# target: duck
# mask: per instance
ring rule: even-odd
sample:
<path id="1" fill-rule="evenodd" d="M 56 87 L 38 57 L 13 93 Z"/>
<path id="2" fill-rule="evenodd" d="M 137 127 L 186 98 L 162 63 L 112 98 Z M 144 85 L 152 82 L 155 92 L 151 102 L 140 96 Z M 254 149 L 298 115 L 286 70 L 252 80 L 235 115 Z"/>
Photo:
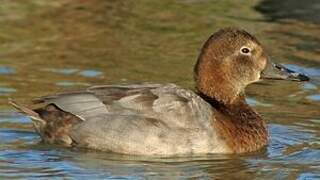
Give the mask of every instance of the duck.
<path id="1" fill-rule="evenodd" d="M 164 84 L 152 83 L 101 85 L 92 86 L 80 91 L 57 93 L 32 100 L 32 107 L 21 105 L 13 100 L 9 100 L 10 104 L 18 110 L 31 118 L 36 132 L 40 135 L 42 143 L 95 150 L 130 155 L 165 156 L 210 154 L 236 154 L 254 152 L 266 146 L 268 142 L 268 133 L 266 123 L 258 113 L 246 102 L 245 93 L 245 88 L 250 84 L 266 79 L 298 81 L 308 81 L 309 77 L 301 73 L 294 72 L 282 65 L 272 62 L 257 38 L 242 29 L 233 27 L 227 27 L 219 30 L 211 35 L 203 45 L 194 68 L 195 90 L 186 89 L 171 83 Z"/>

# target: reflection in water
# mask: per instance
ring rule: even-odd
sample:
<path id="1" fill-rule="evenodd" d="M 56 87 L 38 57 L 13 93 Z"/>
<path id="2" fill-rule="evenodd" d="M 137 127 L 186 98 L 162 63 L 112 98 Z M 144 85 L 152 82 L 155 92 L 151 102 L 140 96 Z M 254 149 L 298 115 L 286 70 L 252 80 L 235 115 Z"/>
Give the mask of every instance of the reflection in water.
<path id="1" fill-rule="evenodd" d="M 317 88 L 317 86 L 311 83 L 305 83 L 304 85 L 303 83 L 303 88 L 306 90 L 316 90 Z"/>
<path id="2" fill-rule="evenodd" d="M 306 97 L 306 98 L 317 101 L 320 101 L 320 94 L 314 94 L 316 95 L 311 95 Z"/>
<path id="3" fill-rule="evenodd" d="M 196 1 L 192 0 L 172 1 L 167 0 L 155 1 L 140 0 L 136 1 L 108 1 L 96 0 L 88 1 L 76 0 L 72 1 L 64 0 L 51 1 L 31 0 L 27 2 L 13 1 L 2 1 L 0 8 L 0 95 L 1 110 L 0 115 L 0 179 L 17 178 L 41 178 L 45 179 L 49 177 L 85 179 L 110 178 L 142 179 L 146 178 L 155 179 L 201 178 L 206 179 L 213 177 L 223 179 L 297 179 L 320 178 L 320 112 L 319 91 L 320 83 L 320 54 L 319 24 L 311 18 L 319 16 L 315 10 L 319 6 L 319 1 L 304 2 L 297 7 L 298 1 L 280 1 L 266 0 L 259 4 L 254 1 L 239 3 L 231 0 L 221 1 Z M 284 63 L 291 68 L 311 76 L 312 80 L 304 85 L 290 82 L 263 81 L 249 87 L 247 91 L 249 97 L 247 101 L 258 110 L 269 123 L 270 144 L 265 149 L 256 153 L 237 156 L 212 155 L 195 157 L 180 157 L 170 158 L 125 156 L 79 149 L 67 149 L 38 144 L 39 136 L 34 132 L 29 118 L 15 112 L 7 104 L 7 98 L 11 97 L 22 102 L 27 102 L 32 98 L 62 90 L 79 89 L 90 85 L 117 82 L 138 82 L 142 81 L 165 82 L 172 82 L 189 88 L 193 87 L 192 67 L 198 54 L 198 50 L 205 39 L 214 31 L 225 26 L 240 26 L 257 35 L 275 61 Z M 255 6 L 265 11 L 264 15 L 254 10 Z M 271 22 L 269 16 L 273 20 L 281 19 L 284 23 Z"/>
<path id="4" fill-rule="evenodd" d="M 315 0 L 302 1 L 300 0 L 283 0 L 279 1 L 273 0 L 263 0 L 260 4 L 255 7 L 257 10 L 267 14 L 271 21 L 281 20 L 286 19 L 298 19 L 298 20 L 310 22 L 315 23 L 320 23 L 320 16 L 319 12 L 320 10 L 319 1 Z"/>
<path id="5" fill-rule="evenodd" d="M 72 75 L 76 74 L 86 77 L 97 77 L 102 75 L 102 72 L 95 70 L 84 70 L 80 71 L 79 69 L 71 69 L 67 68 L 63 68 L 61 69 L 47 69 L 47 71 L 56 73 L 64 75 Z"/>
<path id="6" fill-rule="evenodd" d="M 0 66 L 0 74 L 10 74 L 15 73 L 15 70 L 12 68 L 4 66 Z"/>
<path id="7" fill-rule="evenodd" d="M 12 88 L 2 87 L 0 87 L 0 95 L 8 94 L 9 93 L 16 92 L 16 90 Z"/>
<path id="8" fill-rule="evenodd" d="M 95 70 L 85 70 L 78 73 L 81 75 L 87 77 L 96 77 L 101 75 L 103 73 Z"/>
<path id="9" fill-rule="evenodd" d="M 247 103 L 251 106 L 265 106 L 266 107 L 271 106 L 273 105 L 269 104 L 262 103 L 253 98 L 246 98 Z"/>
<path id="10" fill-rule="evenodd" d="M 51 69 L 45 69 L 48 71 L 57 73 L 65 75 L 70 75 L 75 73 L 79 71 L 78 69 L 67 68 L 57 69 L 49 68 Z"/>

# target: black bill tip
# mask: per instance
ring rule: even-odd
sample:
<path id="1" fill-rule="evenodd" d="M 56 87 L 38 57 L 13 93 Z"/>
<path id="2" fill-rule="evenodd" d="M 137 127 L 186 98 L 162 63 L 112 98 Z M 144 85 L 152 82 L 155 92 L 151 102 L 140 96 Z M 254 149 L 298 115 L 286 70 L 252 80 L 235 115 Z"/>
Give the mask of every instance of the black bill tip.
<path id="1" fill-rule="evenodd" d="M 288 78 L 296 81 L 308 81 L 311 79 L 309 77 L 303 74 L 297 73 L 292 74 L 294 75 L 290 74 L 294 77 L 292 78 L 290 77 Z M 298 75 L 295 75 L 296 74 Z"/>
<path id="2" fill-rule="evenodd" d="M 285 66 L 268 61 L 268 62 L 264 70 L 262 71 L 261 76 L 262 79 L 268 79 L 281 80 L 300 81 L 309 81 L 310 79 L 307 75 L 300 73 L 296 72 L 285 67 Z"/>

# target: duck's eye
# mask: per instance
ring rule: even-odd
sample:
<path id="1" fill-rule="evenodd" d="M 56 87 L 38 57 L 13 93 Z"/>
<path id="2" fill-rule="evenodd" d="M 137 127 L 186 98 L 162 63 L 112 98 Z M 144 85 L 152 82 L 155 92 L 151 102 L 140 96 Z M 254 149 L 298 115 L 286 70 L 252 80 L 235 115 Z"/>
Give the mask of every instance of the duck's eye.
<path id="1" fill-rule="evenodd" d="M 249 54 L 251 50 L 249 49 L 251 48 L 246 47 L 242 47 L 240 50 L 241 53 L 244 54 Z"/>

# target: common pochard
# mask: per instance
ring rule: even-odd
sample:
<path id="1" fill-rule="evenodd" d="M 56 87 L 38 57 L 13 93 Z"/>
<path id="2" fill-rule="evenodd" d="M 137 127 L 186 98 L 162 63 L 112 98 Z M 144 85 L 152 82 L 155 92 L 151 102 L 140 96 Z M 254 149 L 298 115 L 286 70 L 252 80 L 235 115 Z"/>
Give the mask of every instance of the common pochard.
<path id="1" fill-rule="evenodd" d="M 308 81 L 308 77 L 302 74 L 296 73 L 280 65 L 272 63 L 261 45 L 256 38 L 244 30 L 235 28 L 224 28 L 215 33 L 204 43 L 194 69 L 195 85 L 196 91 L 188 90 L 174 84 L 154 84 L 150 83 L 94 86 L 82 91 L 62 93 L 42 97 L 33 101 L 38 108 L 29 108 L 10 101 L 13 106 L 33 119 L 35 129 L 40 135 L 44 143 L 57 144 L 73 147 L 80 147 L 133 155 L 155 155 L 162 156 L 185 155 L 216 153 L 244 153 L 258 150 L 267 144 L 268 136 L 266 125 L 264 121 L 258 113 L 248 105 L 245 99 L 245 88 L 248 84 L 256 82 L 262 79 L 277 79 L 299 81 Z"/>

